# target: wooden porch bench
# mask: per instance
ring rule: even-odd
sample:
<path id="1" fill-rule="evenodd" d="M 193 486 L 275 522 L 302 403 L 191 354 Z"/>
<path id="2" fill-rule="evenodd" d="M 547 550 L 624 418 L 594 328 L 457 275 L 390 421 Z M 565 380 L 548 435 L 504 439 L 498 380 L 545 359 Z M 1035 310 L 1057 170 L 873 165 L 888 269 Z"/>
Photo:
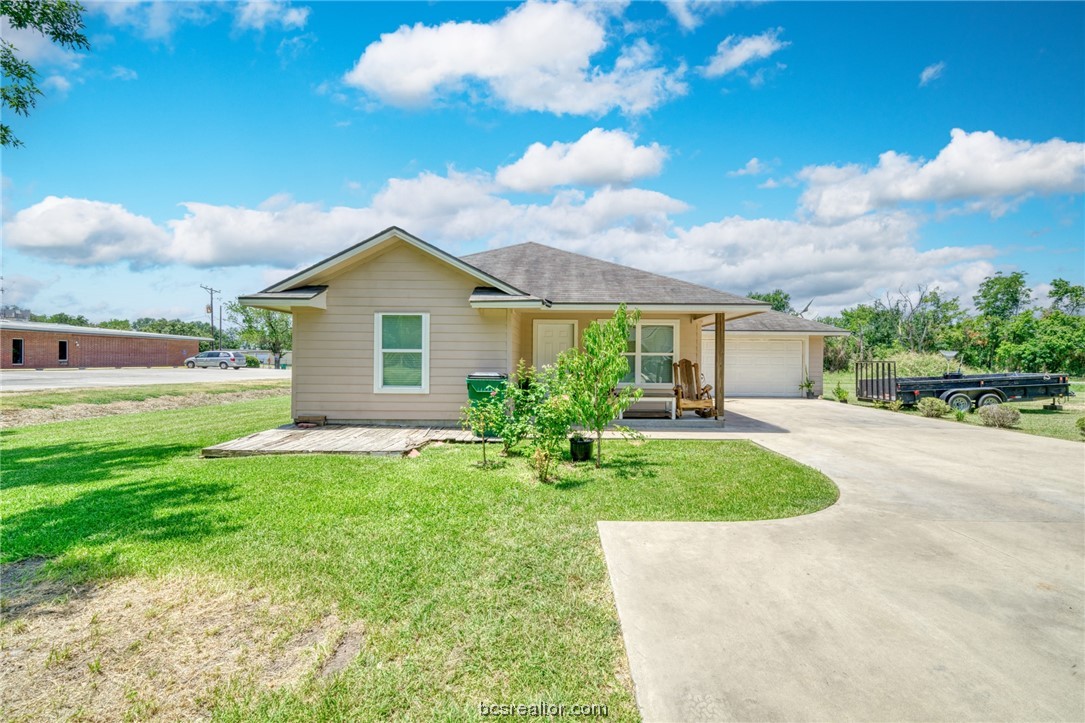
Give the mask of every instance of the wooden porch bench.
<path id="1" fill-rule="evenodd" d="M 644 402 L 663 402 L 672 420 L 676 419 L 676 398 L 673 392 L 669 390 L 645 390 L 643 396 L 638 400 L 637 404 Z M 618 419 L 620 420 L 624 419 L 624 413 L 620 413 Z"/>

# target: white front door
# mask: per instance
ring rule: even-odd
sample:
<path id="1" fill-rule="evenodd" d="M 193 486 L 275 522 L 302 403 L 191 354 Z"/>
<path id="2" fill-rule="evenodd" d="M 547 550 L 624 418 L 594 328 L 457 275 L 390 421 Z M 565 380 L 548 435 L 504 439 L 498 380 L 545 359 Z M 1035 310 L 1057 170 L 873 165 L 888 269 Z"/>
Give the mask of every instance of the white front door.
<path id="1" fill-rule="evenodd" d="M 560 353 L 576 345 L 576 321 L 537 321 L 535 322 L 534 355 L 534 364 L 536 368 L 555 364 Z"/>

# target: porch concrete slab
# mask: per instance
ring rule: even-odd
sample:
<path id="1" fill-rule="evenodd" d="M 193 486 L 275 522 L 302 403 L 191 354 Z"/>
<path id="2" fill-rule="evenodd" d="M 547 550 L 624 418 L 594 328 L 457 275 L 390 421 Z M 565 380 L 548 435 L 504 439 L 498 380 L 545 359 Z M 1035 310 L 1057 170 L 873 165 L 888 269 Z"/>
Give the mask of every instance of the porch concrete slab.
<path id="1" fill-rule="evenodd" d="M 825 472 L 842 490 L 839 503 L 814 515 L 777 521 L 732 523 L 599 523 L 641 712 L 647 721 L 731 720 L 1085 720 L 1085 445 L 821 401 L 737 400 L 729 408 L 786 432 L 721 433 L 713 438 L 744 437 Z"/>

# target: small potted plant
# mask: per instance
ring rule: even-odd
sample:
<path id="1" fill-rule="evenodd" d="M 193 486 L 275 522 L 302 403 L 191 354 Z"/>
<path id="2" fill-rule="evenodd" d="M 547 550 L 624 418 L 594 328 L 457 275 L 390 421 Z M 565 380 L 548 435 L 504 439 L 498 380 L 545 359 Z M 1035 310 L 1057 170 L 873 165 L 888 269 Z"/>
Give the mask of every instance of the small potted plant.
<path id="1" fill-rule="evenodd" d="M 808 376 L 798 386 L 801 392 L 803 392 L 804 396 L 809 399 L 814 397 L 813 391 L 814 383 Z"/>
<path id="2" fill-rule="evenodd" d="M 842 387 L 842 385 L 838 382 L 836 386 L 833 390 L 833 394 L 839 403 L 848 403 L 848 399 L 849 395 L 848 391 Z"/>
<path id="3" fill-rule="evenodd" d="M 592 439 L 584 436 L 578 432 L 574 432 L 570 439 L 570 455 L 572 462 L 578 462 L 589 461 L 592 457 L 593 443 Z"/>

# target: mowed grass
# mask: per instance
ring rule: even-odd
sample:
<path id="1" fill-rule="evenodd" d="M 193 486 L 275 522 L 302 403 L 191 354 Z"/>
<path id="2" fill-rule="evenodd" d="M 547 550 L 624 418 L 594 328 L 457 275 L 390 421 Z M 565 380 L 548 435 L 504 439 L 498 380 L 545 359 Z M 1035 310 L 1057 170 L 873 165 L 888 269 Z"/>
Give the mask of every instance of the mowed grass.
<path id="1" fill-rule="evenodd" d="M 637 713 L 596 524 L 597 520 L 744 520 L 776 518 L 814 512 L 836 501 L 837 488 L 822 474 L 747 442 L 605 442 L 606 468 L 561 466 L 557 484 L 540 485 L 530 477 L 525 459 L 513 458 L 497 469 L 480 470 L 478 445 L 430 446 L 419 457 L 285 456 L 204 460 L 197 456 L 202 447 L 287 422 L 289 400 L 276 398 L 211 407 L 138 414 L 14 429 L 3 433 L 3 560 L 12 561 L 36 555 L 51 557 L 50 574 L 85 580 L 181 573 L 205 574 L 259 589 L 318 614 L 335 609 L 341 619 L 365 621 L 366 639 L 361 654 L 344 672 L 330 679 L 310 678 L 276 693 L 238 686 L 217 695 L 214 715 L 220 719 L 477 719 L 479 702 L 601 703 L 615 720 L 636 719 Z"/>
<path id="2" fill-rule="evenodd" d="M 1042 407 L 1051 402 L 1050 398 L 1021 402 L 1013 402 L 1008 405 L 1021 412 L 1021 420 L 1015 431 L 1031 434 L 1075 441 L 1082 441 L 1083 437 L 1076 427 L 1076 420 L 1085 415 L 1085 381 L 1071 381 L 1071 389 L 1077 396 L 1064 398 L 1062 411 L 1046 410 Z M 854 372 L 827 372 L 824 376 L 824 396 L 832 399 L 832 390 L 838 382 L 849 392 L 849 403 L 865 406 L 874 406 L 869 402 L 856 400 L 854 384 Z M 975 413 L 968 413 L 963 423 L 982 426 L 981 417 Z M 922 416 L 914 407 L 904 407 L 900 413 Z M 952 413 L 942 419 L 957 423 Z"/>
<path id="3" fill-rule="evenodd" d="M 285 395 L 290 390 L 290 379 L 233 383 L 204 383 L 138 386 L 16 392 L 0 393 L 0 409 L 46 409 L 77 404 L 105 404 L 121 401 L 141 401 L 163 397 L 174 397 L 198 394 L 223 394 L 266 389 L 282 389 Z"/>

